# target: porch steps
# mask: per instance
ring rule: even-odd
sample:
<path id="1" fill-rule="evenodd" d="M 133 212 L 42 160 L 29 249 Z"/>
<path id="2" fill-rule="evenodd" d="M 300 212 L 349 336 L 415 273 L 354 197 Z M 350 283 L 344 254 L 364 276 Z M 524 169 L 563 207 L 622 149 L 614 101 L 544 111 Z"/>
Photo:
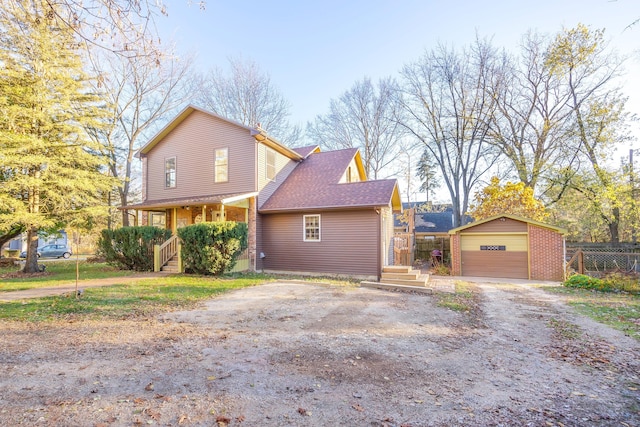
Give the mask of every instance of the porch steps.
<path id="1" fill-rule="evenodd" d="M 427 294 L 433 294 L 433 288 L 424 286 L 405 285 L 376 282 L 362 281 L 359 286 L 363 287 L 377 289 L 392 291 L 409 292 L 417 292 Z"/>
<path id="2" fill-rule="evenodd" d="M 380 283 L 395 285 L 413 286 L 426 287 L 429 279 L 429 275 L 423 274 L 418 270 L 414 270 L 411 266 L 385 266 L 381 276 Z"/>
<path id="3" fill-rule="evenodd" d="M 177 256 L 175 256 L 167 262 L 167 264 L 161 267 L 161 272 L 172 274 L 175 273 L 179 273 Z"/>

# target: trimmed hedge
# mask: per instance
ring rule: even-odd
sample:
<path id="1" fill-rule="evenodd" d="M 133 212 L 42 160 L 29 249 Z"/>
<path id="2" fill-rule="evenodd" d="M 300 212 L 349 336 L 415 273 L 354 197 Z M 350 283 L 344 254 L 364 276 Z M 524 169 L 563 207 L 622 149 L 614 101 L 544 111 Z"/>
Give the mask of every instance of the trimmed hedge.
<path id="1" fill-rule="evenodd" d="M 97 257 L 104 257 L 107 263 L 120 269 L 126 270 L 145 271 L 153 271 L 154 266 L 153 247 L 156 244 L 163 244 L 171 235 L 171 231 L 157 227 L 149 226 L 129 227 L 124 227 L 114 230 L 103 229 L 98 243 Z"/>
<path id="2" fill-rule="evenodd" d="M 247 248 L 248 227 L 246 223 L 226 222 L 211 222 L 196 224 L 178 229 L 178 235 L 182 241 L 182 259 L 185 272 L 208 275 L 219 275 L 235 266 L 237 256 Z"/>

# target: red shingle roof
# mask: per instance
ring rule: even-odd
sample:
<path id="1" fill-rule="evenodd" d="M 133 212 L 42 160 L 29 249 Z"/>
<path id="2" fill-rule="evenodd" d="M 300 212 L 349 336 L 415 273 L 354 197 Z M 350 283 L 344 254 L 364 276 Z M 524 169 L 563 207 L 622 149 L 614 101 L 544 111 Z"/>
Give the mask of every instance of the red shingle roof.
<path id="1" fill-rule="evenodd" d="M 326 152 L 314 153 L 301 162 L 266 202 L 262 206 L 259 212 L 264 213 L 283 211 L 319 209 L 340 209 L 358 207 L 378 207 L 390 205 L 397 183 L 396 179 L 367 181 L 351 183 L 338 183 L 347 168 L 357 152 L 356 148 Z"/>
<path id="2" fill-rule="evenodd" d="M 313 145 L 309 146 L 301 147 L 297 148 L 293 148 L 292 150 L 299 154 L 302 158 L 306 158 L 307 157 L 311 154 L 317 149 L 319 149 L 320 148 L 316 145 Z"/>

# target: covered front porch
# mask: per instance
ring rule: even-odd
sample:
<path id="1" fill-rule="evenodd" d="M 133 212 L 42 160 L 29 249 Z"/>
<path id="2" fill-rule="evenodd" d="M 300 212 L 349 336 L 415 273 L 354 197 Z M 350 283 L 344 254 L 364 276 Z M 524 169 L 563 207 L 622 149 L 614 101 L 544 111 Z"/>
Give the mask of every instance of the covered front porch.
<path id="1" fill-rule="evenodd" d="M 177 230 L 183 227 L 204 222 L 214 222 L 231 221 L 248 223 L 248 248 L 241 253 L 232 272 L 255 270 L 256 238 L 256 199 L 257 193 L 236 194 L 166 200 L 149 201 L 124 207 L 122 209 L 135 211 L 141 225 L 148 225 L 164 228 L 172 231 L 173 237 L 154 251 L 157 271 L 181 272 L 180 247 L 177 237 Z"/>

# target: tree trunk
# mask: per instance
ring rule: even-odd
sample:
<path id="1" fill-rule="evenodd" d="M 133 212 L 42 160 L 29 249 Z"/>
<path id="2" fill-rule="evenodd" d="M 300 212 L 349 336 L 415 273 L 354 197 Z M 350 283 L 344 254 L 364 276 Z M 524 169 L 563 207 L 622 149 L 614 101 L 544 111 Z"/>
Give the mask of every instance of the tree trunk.
<path id="1" fill-rule="evenodd" d="M 620 216 L 620 212 L 619 208 L 613 208 L 613 220 L 608 224 L 611 239 L 611 243 L 619 243 L 619 230 Z"/>
<path id="2" fill-rule="evenodd" d="M 25 273 L 34 273 L 38 272 L 38 258 L 37 254 L 38 244 L 38 230 L 33 226 L 28 228 L 27 233 L 27 255 L 25 265 L 23 271 Z"/>

